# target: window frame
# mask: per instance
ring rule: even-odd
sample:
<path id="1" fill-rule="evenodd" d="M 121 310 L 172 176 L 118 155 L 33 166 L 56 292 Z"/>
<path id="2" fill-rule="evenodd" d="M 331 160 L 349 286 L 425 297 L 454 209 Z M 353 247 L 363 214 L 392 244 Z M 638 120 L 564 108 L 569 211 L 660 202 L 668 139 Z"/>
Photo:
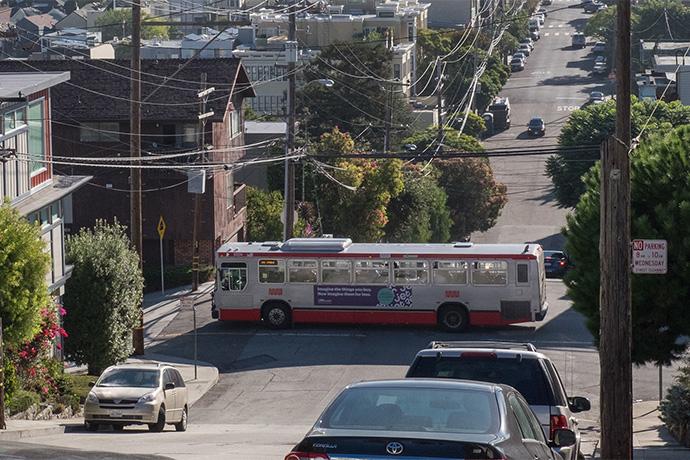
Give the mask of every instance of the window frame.
<path id="1" fill-rule="evenodd" d="M 220 286 L 220 290 L 226 292 L 241 292 L 247 290 L 248 280 L 248 268 L 246 262 L 222 262 L 219 268 L 218 275 L 218 281 Z M 230 282 L 227 289 L 223 288 L 223 281 L 225 277 L 223 275 L 225 270 L 235 270 L 244 271 L 244 282 L 241 289 L 230 289 Z M 231 265 L 240 265 L 241 263 L 244 267 L 236 267 Z M 242 279 L 240 274 L 240 280 Z"/>
<path id="2" fill-rule="evenodd" d="M 391 285 L 391 265 L 390 260 L 384 259 L 355 259 L 353 262 L 353 284 L 361 284 L 368 285 L 366 284 L 379 285 Z M 370 267 L 358 267 L 358 263 L 371 263 L 372 265 L 375 263 L 381 263 L 385 264 L 387 275 L 387 280 L 384 282 L 360 282 L 357 278 L 357 274 L 358 270 L 366 272 L 377 272 L 383 269 L 380 268 Z"/>
<path id="3" fill-rule="evenodd" d="M 319 279 L 319 283 L 324 284 L 353 284 L 354 277 L 352 260 L 346 259 L 320 259 L 318 265 Z M 343 271 L 344 267 L 343 268 L 337 267 L 338 263 L 343 263 L 347 264 L 348 278 L 347 283 L 340 282 L 324 281 L 323 271 L 325 263 L 335 263 L 336 267 L 327 267 L 326 270 Z"/>
<path id="4" fill-rule="evenodd" d="M 437 285 L 442 285 L 449 286 L 460 285 L 465 286 L 469 284 L 470 280 L 470 263 L 465 260 L 461 260 L 438 260 L 433 262 L 433 283 Z M 437 274 L 439 271 L 444 272 L 449 272 L 453 271 L 457 272 L 461 271 L 457 268 L 438 268 L 441 263 L 451 263 L 464 264 L 465 266 L 464 271 L 465 275 L 465 279 L 464 283 L 443 283 L 437 281 Z"/>
<path id="5" fill-rule="evenodd" d="M 505 260 L 476 260 L 472 262 L 471 270 L 471 281 L 472 285 L 477 286 L 490 286 L 488 287 L 507 286 L 508 284 L 509 272 L 509 263 Z M 475 283 L 475 273 L 481 271 L 489 272 L 491 273 L 500 271 L 505 273 L 505 281 L 502 283 Z M 498 269 L 481 270 L 478 268 L 478 264 L 485 264 L 487 263 L 500 263 L 505 265 L 505 269 L 497 270 Z"/>
<path id="6" fill-rule="evenodd" d="M 519 262 L 515 264 L 516 284 L 521 285 L 528 285 L 530 282 L 530 278 L 529 274 L 530 268 L 530 264 L 528 263 L 523 262 Z M 523 282 L 520 277 L 520 268 L 521 268 L 524 267 L 526 271 L 525 274 L 526 278 Z"/>
<path id="7" fill-rule="evenodd" d="M 414 259 L 397 259 L 393 261 L 393 270 L 392 281 L 394 285 L 429 285 L 431 276 L 429 272 L 430 264 L 428 260 Z M 419 274 L 419 272 L 423 272 L 425 276 L 423 282 L 411 282 L 407 279 L 399 281 L 397 276 L 398 272 L 412 272 L 413 270 Z M 421 263 L 425 265 L 421 268 L 417 267 L 411 268 L 403 268 L 399 266 L 402 264 L 408 264 L 410 263 Z"/>
<path id="8" fill-rule="evenodd" d="M 47 169 L 47 163 L 44 161 L 47 159 L 48 145 L 46 138 L 46 116 L 45 97 L 41 97 L 29 102 L 26 109 L 28 133 L 27 136 L 27 148 L 30 158 L 29 167 L 30 175 L 34 176 L 41 173 Z M 38 123 L 40 123 L 41 153 L 41 161 L 35 161 L 30 157 L 39 157 L 37 153 L 32 151 L 32 132 L 39 128 Z M 30 111 L 37 106 L 40 110 L 40 118 L 33 118 Z"/>
<path id="9" fill-rule="evenodd" d="M 259 284 L 285 284 L 287 279 L 286 268 L 286 261 L 283 259 L 274 258 L 274 259 L 267 258 L 257 259 L 257 268 L 258 280 Z M 275 267 L 282 270 L 282 281 L 266 281 L 262 280 L 261 275 L 262 268 L 266 268 L 267 267 Z M 275 265 L 271 265 L 267 264 L 263 265 L 260 263 L 263 261 L 276 261 Z"/>
<path id="10" fill-rule="evenodd" d="M 531 440 L 538 441 L 536 435 L 533 431 L 533 427 L 529 420 L 528 416 L 524 413 L 524 409 L 520 403 L 516 395 L 511 393 L 508 397 L 508 403 L 511 408 L 513 415 L 518 426 L 520 430 L 523 440 Z M 529 433 L 525 432 L 528 428 Z M 526 423 L 526 427 L 522 426 Z M 520 421 L 524 418 L 524 420 Z"/>
<path id="11" fill-rule="evenodd" d="M 287 282 L 291 284 L 300 284 L 311 285 L 319 283 L 319 265 L 318 260 L 314 259 L 288 259 L 286 266 L 287 278 Z M 313 268 L 315 269 L 315 277 L 314 281 L 292 281 L 291 269 L 307 270 L 312 267 L 300 267 L 302 268 L 291 267 L 294 262 L 302 263 L 307 262 L 312 262 L 315 264 Z"/>

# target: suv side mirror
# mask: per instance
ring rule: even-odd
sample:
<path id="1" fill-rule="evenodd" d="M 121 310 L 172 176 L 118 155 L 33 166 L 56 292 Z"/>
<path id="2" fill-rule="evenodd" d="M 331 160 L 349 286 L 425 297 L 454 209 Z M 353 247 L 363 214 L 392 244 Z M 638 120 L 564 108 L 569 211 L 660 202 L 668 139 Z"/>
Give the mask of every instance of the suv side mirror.
<path id="1" fill-rule="evenodd" d="M 589 411 L 591 408 L 591 402 L 586 398 L 577 396 L 575 397 L 569 398 L 569 407 L 572 412 L 578 412 Z"/>
<path id="2" fill-rule="evenodd" d="M 576 435 L 574 431 L 569 429 L 555 429 L 553 439 L 552 445 L 556 447 L 566 447 L 574 445 L 576 442 Z"/>
<path id="3" fill-rule="evenodd" d="M 164 389 L 165 390 L 171 390 L 175 388 L 175 384 L 173 382 L 169 382 L 165 384 Z"/>

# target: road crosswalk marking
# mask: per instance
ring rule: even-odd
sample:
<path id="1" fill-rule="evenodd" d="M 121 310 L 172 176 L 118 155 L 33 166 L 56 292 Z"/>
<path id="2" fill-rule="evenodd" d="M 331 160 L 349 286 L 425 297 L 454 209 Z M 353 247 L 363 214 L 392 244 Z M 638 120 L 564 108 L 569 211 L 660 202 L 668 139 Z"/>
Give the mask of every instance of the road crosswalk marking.
<path id="1" fill-rule="evenodd" d="M 559 36 L 560 34 L 560 32 L 555 32 L 554 34 L 555 36 Z"/>
<path id="2" fill-rule="evenodd" d="M 543 35 L 545 36 L 549 36 L 550 34 L 551 33 L 547 32 Z"/>

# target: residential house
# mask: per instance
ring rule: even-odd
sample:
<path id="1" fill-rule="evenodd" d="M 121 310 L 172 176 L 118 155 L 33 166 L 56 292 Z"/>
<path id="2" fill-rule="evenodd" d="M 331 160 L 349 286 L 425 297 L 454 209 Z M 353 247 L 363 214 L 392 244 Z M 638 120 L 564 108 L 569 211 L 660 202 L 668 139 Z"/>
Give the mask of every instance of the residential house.
<path id="1" fill-rule="evenodd" d="M 237 29 L 232 29 L 222 32 L 212 29 L 205 28 L 201 34 L 189 34 L 180 40 L 162 40 L 158 39 L 142 40 L 141 55 L 142 59 L 167 59 L 190 58 L 194 56 L 201 59 L 232 57 L 232 53 L 237 37 Z"/>
<path id="2" fill-rule="evenodd" d="M 429 27 L 436 28 L 447 28 L 461 26 L 470 26 L 474 25 L 478 15 L 479 0 L 425 0 L 430 3 L 429 12 L 429 20 L 428 18 Z"/>
<path id="3" fill-rule="evenodd" d="M 17 30 L 19 44 L 24 51 L 28 53 L 40 50 L 40 39 L 44 34 L 52 32 L 57 22 L 55 18 L 48 14 L 36 14 L 38 15 L 26 16 L 15 22 Z"/>
<path id="4" fill-rule="evenodd" d="M 79 58 L 102 59 L 115 59 L 115 50 L 112 44 L 108 43 L 101 43 L 101 32 L 82 29 L 69 28 L 60 30 L 42 36 L 40 40 L 40 52 L 34 53 L 30 56 L 30 59 L 62 59 L 74 57 Z"/>
<path id="5" fill-rule="evenodd" d="M 64 292 L 64 286 L 71 273 L 71 267 L 66 264 L 64 246 L 65 224 L 69 221 L 72 210 L 71 196 L 89 182 L 90 176 L 61 175 L 51 163 L 54 150 L 54 140 L 51 134 L 51 94 L 55 86 L 69 80 L 70 72 L 28 72 L 4 73 L 0 74 L 0 111 L 3 116 L 0 137 L 0 192 L 19 213 L 31 221 L 40 224 L 41 237 L 46 244 L 46 251 L 51 257 L 50 269 L 46 281 L 51 296 L 58 304 Z M 66 153 L 57 148 L 58 156 Z"/>
<path id="6" fill-rule="evenodd" d="M 275 144 L 270 141 L 277 141 L 277 145 L 282 145 L 286 135 L 287 129 L 287 123 L 283 121 L 245 121 L 244 126 L 244 139 L 247 147 L 244 161 L 250 163 L 235 171 L 235 179 L 245 185 L 268 190 L 268 163 L 261 163 L 251 164 L 248 160 L 255 159 L 264 159 L 271 155 L 275 150 Z"/>
<path id="7" fill-rule="evenodd" d="M 199 102 L 197 94 L 200 90 L 202 73 L 207 74 L 207 86 L 216 89 L 209 98 L 207 109 L 214 114 L 206 120 L 204 146 L 212 146 L 212 150 L 202 156 L 198 154 L 169 162 L 170 169 L 143 170 L 143 252 L 145 266 L 157 266 L 159 259 L 159 238 L 156 228 L 162 215 L 167 225 L 164 242 L 165 264 L 187 264 L 191 262 L 194 195 L 188 192 L 188 178 L 183 165 L 204 160 L 215 164 L 231 164 L 243 156 L 243 118 L 241 109 L 243 99 L 254 94 L 247 76 L 238 59 L 205 59 L 201 60 L 142 60 L 142 150 L 144 157 L 167 152 L 199 151 L 201 144 L 199 132 Z M 129 157 L 130 102 L 130 78 L 129 61 L 81 60 L 50 60 L 31 62 L 43 71 L 69 71 L 71 75 L 70 85 L 58 85 L 53 91 L 52 115 L 56 149 L 69 156 L 84 157 Z M 205 177 L 206 191 L 201 198 L 200 254 L 202 262 L 212 263 L 215 249 L 225 242 L 244 239 L 246 214 L 243 186 L 234 184 L 232 171 L 219 167 Z M 70 231 L 92 226 L 97 219 L 117 219 L 126 225 L 130 224 L 130 169 L 74 166 L 63 166 L 64 171 L 94 176 L 91 187 L 75 194 Z M 21 68 L 26 63 L 18 61 L 0 61 L 0 71 Z"/>
<path id="8" fill-rule="evenodd" d="M 61 30 L 72 28 L 91 30 L 95 29 L 97 19 L 107 12 L 106 6 L 99 3 L 90 3 L 85 5 L 81 8 L 74 11 L 58 22 L 55 26 L 56 29 Z"/>

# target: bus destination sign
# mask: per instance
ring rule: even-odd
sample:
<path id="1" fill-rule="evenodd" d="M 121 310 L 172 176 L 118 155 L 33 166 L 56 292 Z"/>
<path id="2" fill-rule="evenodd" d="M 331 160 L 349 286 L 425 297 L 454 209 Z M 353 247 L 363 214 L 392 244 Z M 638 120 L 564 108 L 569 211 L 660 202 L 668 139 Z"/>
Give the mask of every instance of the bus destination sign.
<path id="1" fill-rule="evenodd" d="M 667 274 L 667 240 L 661 240 L 637 239 L 632 241 L 632 272 L 638 274 Z"/>

